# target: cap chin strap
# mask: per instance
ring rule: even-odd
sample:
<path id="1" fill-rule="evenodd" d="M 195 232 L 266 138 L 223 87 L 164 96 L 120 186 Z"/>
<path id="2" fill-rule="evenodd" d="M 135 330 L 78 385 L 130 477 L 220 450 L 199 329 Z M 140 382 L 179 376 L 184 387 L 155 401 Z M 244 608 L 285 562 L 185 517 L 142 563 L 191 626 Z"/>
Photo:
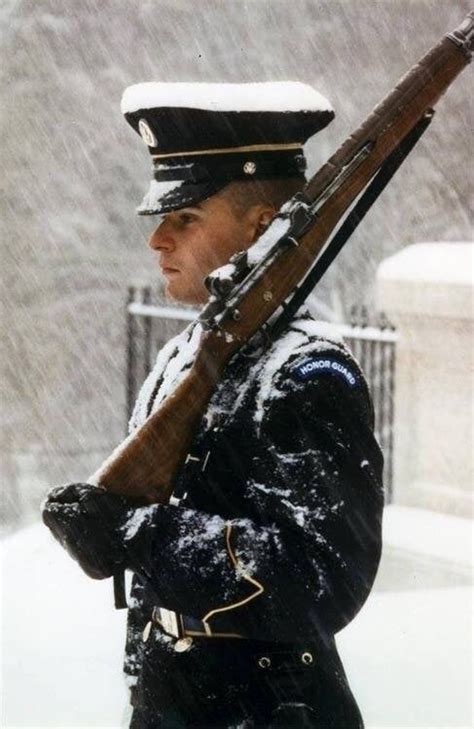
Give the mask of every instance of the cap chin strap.
<path id="1" fill-rule="evenodd" d="M 163 154 L 156 154 L 152 155 L 152 159 L 164 159 L 174 157 L 183 157 L 218 154 L 231 154 L 241 152 L 275 151 L 284 150 L 290 150 L 302 148 L 302 142 L 295 142 L 297 143 L 275 144 L 260 144 L 243 146 L 226 148 L 217 148 L 200 150 L 186 151 L 179 151 Z"/>

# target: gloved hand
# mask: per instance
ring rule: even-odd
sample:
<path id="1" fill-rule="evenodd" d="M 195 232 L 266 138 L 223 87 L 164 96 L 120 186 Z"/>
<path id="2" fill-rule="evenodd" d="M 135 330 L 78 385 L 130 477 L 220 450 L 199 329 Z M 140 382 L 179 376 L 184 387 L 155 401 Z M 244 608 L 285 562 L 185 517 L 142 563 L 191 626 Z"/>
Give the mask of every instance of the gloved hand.
<path id="1" fill-rule="evenodd" d="M 54 488 L 50 490 L 42 506 L 42 519 L 53 535 L 68 552 L 72 558 L 78 562 L 86 574 L 95 579 L 101 579 L 109 577 L 125 566 L 126 550 L 119 528 L 125 523 L 130 509 L 129 505 L 123 498 L 109 492 L 103 488 L 79 483 Z"/>

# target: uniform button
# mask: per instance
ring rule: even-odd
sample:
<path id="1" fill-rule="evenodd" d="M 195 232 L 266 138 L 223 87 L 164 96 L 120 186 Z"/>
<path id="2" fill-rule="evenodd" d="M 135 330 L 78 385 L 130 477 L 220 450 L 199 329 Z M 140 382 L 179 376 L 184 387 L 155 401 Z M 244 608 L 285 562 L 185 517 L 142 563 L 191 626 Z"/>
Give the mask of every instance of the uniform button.
<path id="1" fill-rule="evenodd" d="M 186 652 L 192 648 L 193 642 L 193 637 L 185 637 L 185 638 L 178 639 L 174 645 L 174 651 L 180 653 Z"/>
<path id="2" fill-rule="evenodd" d="M 262 657 L 258 659 L 258 664 L 261 668 L 265 669 L 270 667 L 271 665 L 271 660 L 270 658 L 266 656 L 262 656 Z"/>
<path id="3" fill-rule="evenodd" d="M 313 663 L 314 661 L 313 655 L 309 652 L 304 652 L 301 657 L 301 660 L 304 664 L 309 665 Z"/>
<path id="4" fill-rule="evenodd" d="M 245 174 L 252 175 L 256 172 L 256 166 L 255 162 L 251 161 L 247 161 L 243 166 L 243 170 Z"/>

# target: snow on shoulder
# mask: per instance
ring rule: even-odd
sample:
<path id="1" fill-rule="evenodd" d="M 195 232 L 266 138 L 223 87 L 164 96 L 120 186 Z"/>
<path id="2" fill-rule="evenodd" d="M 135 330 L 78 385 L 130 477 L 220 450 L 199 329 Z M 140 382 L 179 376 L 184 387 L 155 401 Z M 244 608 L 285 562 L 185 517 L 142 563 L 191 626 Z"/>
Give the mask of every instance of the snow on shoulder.
<path id="1" fill-rule="evenodd" d="M 339 352 L 343 344 L 343 340 L 331 324 L 312 319 L 304 308 L 291 324 L 289 330 L 275 342 L 257 366 L 257 380 L 259 384 L 256 400 L 256 409 L 254 415 L 254 420 L 257 424 L 262 422 L 268 402 L 284 396 L 285 392 L 280 390 L 275 384 L 278 373 L 282 371 L 289 361 L 298 356 L 320 352 Z"/>
<path id="2" fill-rule="evenodd" d="M 188 108 L 205 109 L 215 111 L 272 111 L 276 112 L 317 111 L 333 111 L 331 104 L 324 96 L 307 84 L 291 81 L 279 81 L 277 82 L 242 83 L 186 83 L 146 82 L 133 85 L 124 90 L 121 103 L 121 110 L 123 114 L 133 113 L 139 110 L 160 107 Z"/>

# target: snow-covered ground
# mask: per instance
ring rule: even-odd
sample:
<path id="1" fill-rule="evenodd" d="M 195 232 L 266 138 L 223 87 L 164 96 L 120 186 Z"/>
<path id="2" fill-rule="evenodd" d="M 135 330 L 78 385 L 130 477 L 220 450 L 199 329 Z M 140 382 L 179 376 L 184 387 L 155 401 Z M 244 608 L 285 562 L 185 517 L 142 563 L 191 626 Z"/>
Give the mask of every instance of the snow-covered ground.
<path id="1" fill-rule="evenodd" d="M 3 696 L 2 727 L 61 727 L 65 728 L 119 727 L 123 721 L 127 695 L 120 671 L 124 634 L 124 611 L 113 610 L 112 583 L 90 581 L 51 538 L 44 526 L 36 524 L 2 540 L 2 690 Z M 472 592 L 469 587 L 445 587 L 441 589 L 421 589 L 399 592 L 386 591 L 374 592 L 358 617 L 339 637 L 338 642 L 351 684 L 363 711 L 368 727 L 424 727 L 444 729 L 471 726 L 471 627 Z"/>

